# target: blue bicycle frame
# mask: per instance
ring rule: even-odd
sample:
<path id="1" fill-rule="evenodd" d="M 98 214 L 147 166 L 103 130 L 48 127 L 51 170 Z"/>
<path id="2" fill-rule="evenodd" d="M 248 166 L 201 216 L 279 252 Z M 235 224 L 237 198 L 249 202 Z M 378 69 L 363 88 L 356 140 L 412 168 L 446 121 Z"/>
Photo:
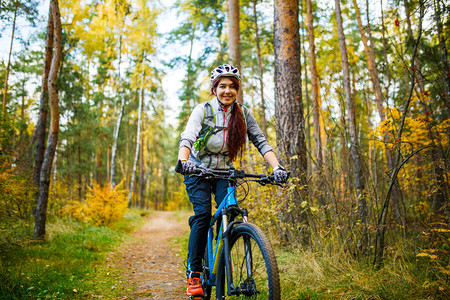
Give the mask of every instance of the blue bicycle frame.
<path id="1" fill-rule="evenodd" d="M 228 240 L 222 238 L 228 229 L 228 225 L 227 212 L 228 208 L 233 207 L 238 208 L 238 203 L 236 195 L 236 187 L 234 181 L 229 180 L 229 185 L 227 189 L 227 193 L 224 199 L 213 216 L 210 225 L 208 232 L 207 243 L 209 277 L 207 280 L 208 285 L 215 286 L 216 284 L 216 275 L 218 270 L 219 258 L 224 245 L 227 247 Z M 217 240 L 215 249 L 213 249 L 213 241 L 214 239 L 213 226 L 218 220 L 222 215 L 222 220 L 220 228 L 218 232 Z M 225 251 L 225 256 L 229 256 L 229 251 Z M 246 222 L 246 215 L 244 215 L 244 222 Z M 225 260 L 228 261 L 228 257 L 225 257 Z M 227 274 L 231 275 L 229 271 Z"/>

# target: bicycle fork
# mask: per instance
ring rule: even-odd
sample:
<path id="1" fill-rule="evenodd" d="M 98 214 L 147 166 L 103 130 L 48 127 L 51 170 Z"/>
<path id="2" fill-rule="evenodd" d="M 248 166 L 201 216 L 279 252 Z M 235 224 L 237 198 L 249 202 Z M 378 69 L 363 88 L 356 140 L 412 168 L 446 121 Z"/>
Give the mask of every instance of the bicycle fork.
<path id="1" fill-rule="evenodd" d="M 235 287 L 233 281 L 233 273 L 231 258 L 229 238 L 229 232 L 233 226 L 230 228 L 228 228 L 228 212 L 227 208 L 222 208 L 222 223 L 223 233 L 222 231 L 223 239 L 223 247 L 225 262 L 226 277 L 228 289 L 228 295 L 236 295 L 247 291 L 240 291 L 240 289 Z M 245 252 L 246 260 L 247 274 L 248 278 L 252 278 L 252 262 L 251 247 L 249 239 L 245 237 Z M 244 221 L 247 222 L 247 218 L 248 214 L 246 208 L 239 211 L 241 211 Z"/>
<path id="2" fill-rule="evenodd" d="M 232 271 L 231 267 L 230 250 L 228 235 L 228 220 L 227 216 L 228 212 L 226 208 L 222 208 L 222 219 L 223 237 L 225 262 L 225 266 L 226 274 L 228 289 L 228 294 L 234 294 L 236 289 L 235 288 L 232 279 Z"/>

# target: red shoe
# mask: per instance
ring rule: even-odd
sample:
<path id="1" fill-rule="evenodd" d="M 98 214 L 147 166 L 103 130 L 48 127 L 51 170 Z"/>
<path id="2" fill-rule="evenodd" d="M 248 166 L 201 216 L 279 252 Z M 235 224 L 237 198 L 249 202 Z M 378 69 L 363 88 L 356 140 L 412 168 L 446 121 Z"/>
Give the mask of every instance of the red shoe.
<path id="1" fill-rule="evenodd" d="M 204 294 L 201 281 L 200 274 L 199 272 L 191 272 L 191 273 L 187 281 L 187 289 L 186 294 L 189 296 L 204 296 Z"/>

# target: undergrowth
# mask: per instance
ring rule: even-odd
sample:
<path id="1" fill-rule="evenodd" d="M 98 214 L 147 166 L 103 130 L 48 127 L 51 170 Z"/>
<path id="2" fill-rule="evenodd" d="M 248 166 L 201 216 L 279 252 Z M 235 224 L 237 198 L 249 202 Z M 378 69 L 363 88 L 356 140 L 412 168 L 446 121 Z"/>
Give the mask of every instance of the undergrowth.
<path id="1" fill-rule="evenodd" d="M 119 244 L 128 239 L 127 233 L 140 224 L 142 212 L 135 210 L 129 210 L 123 220 L 111 228 L 94 226 L 73 221 L 69 219 L 54 219 L 48 221 L 46 241 L 31 241 L 33 226 L 30 221 L 14 221 L 1 224 L 0 241 L 0 299 L 74 299 L 97 298 L 109 299 L 118 297 L 130 288 L 127 283 L 120 280 L 119 271 L 110 262 L 110 254 Z"/>
<path id="2" fill-rule="evenodd" d="M 289 251 L 277 248 L 276 253 L 279 267 L 281 283 L 283 294 L 282 299 L 407 299 L 448 299 L 449 291 L 448 285 L 444 281 L 440 284 L 435 283 L 431 284 L 430 279 L 426 277 L 427 268 L 414 262 L 387 260 L 383 268 L 377 270 L 369 263 L 362 262 L 343 252 L 336 250 L 333 254 L 325 251 Z"/>
<path id="3" fill-rule="evenodd" d="M 412 255 L 409 259 L 400 259 L 392 257 L 387 257 L 383 268 L 376 270 L 370 262 L 358 259 L 330 244 L 327 250 L 315 251 L 307 250 L 303 251 L 299 248 L 287 249 L 279 246 L 274 239 L 275 250 L 279 271 L 281 286 L 281 300 L 323 299 L 450 299 L 449 277 L 437 280 L 431 273 L 433 266 L 430 262 Z M 181 250 L 178 255 L 185 257 L 187 253 L 188 237 L 184 236 L 173 240 Z"/>

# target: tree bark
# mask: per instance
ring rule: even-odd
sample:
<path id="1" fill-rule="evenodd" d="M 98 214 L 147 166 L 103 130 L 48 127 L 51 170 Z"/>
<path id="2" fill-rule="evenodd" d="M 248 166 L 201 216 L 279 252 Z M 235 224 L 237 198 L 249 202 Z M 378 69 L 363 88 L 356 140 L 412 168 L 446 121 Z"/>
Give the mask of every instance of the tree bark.
<path id="1" fill-rule="evenodd" d="M 39 195 L 37 204 L 36 213 L 34 233 L 33 237 L 37 239 L 41 239 L 45 237 L 45 230 L 47 211 L 49 189 L 52 165 L 57 146 L 59 130 L 59 106 L 57 90 L 57 77 L 61 60 L 62 52 L 62 28 L 58 0 L 51 0 L 50 5 L 54 27 L 54 42 L 55 50 L 53 54 L 48 83 L 50 110 L 50 123 L 49 134 L 47 142 L 47 147 L 45 153 L 40 176 Z"/>
<path id="2" fill-rule="evenodd" d="M 354 109 L 354 100 L 352 96 L 350 84 L 350 75 L 348 58 L 344 32 L 343 29 L 340 4 L 340 0 L 335 0 L 335 11 L 338 35 L 343 73 L 343 82 L 348 120 L 350 143 L 350 153 L 352 158 L 356 185 L 357 198 L 359 218 L 362 228 L 361 234 L 358 241 L 358 248 L 364 252 L 368 247 L 367 228 L 368 224 L 367 211 L 367 206 L 364 175 L 363 173 L 361 160 L 359 155 L 360 149 L 357 134 L 356 115 Z"/>
<path id="3" fill-rule="evenodd" d="M 15 8 L 14 12 L 13 25 L 11 39 L 7 66 L 6 70 L 4 87 L 3 102 L 3 112 L 6 112 L 7 95 L 8 91 L 8 81 L 10 68 L 11 62 L 11 57 L 13 44 L 15 32 L 15 27 L 17 15 L 18 6 L 18 2 L 16 0 L 15 2 Z"/>
<path id="4" fill-rule="evenodd" d="M 320 84 L 317 70 L 315 48 L 315 37 L 313 24 L 312 1 L 310 0 L 306 0 L 307 16 L 306 20 L 307 22 L 307 30 L 309 46 L 310 65 L 311 81 L 311 94 L 313 105 L 314 132 L 315 138 L 316 163 L 319 170 L 322 168 L 323 161 L 322 154 L 321 136 L 320 123 L 320 101 L 319 86 Z"/>
<path id="5" fill-rule="evenodd" d="M 387 41 L 386 36 L 386 29 L 384 21 L 384 12 L 382 8 L 381 10 L 381 15 L 382 29 L 381 27 L 382 32 L 383 48 L 384 64 L 384 68 L 386 75 L 385 93 L 388 97 L 390 88 L 391 82 L 391 78 L 389 61 L 387 53 L 388 53 Z M 383 3 L 382 0 L 381 1 L 380 6 L 383 7 Z"/>
<path id="6" fill-rule="evenodd" d="M 308 208 L 306 204 L 307 195 L 307 169 L 306 146 L 304 132 L 304 126 L 301 85 L 301 66 L 300 61 L 299 28 L 298 15 L 299 9 L 297 0 L 281 1 L 283 0 L 275 0 L 274 23 L 275 83 L 275 106 L 277 142 L 283 163 L 288 165 L 295 184 L 293 199 L 286 202 L 286 210 L 283 214 L 282 218 L 289 228 L 294 228 L 293 232 L 287 231 L 283 233 L 283 238 L 288 240 L 299 236 L 302 243 L 307 243 L 309 239 L 307 214 Z"/>
<path id="7" fill-rule="evenodd" d="M 51 9 L 49 9 L 48 25 L 47 27 L 45 52 L 43 70 L 41 91 L 40 98 L 39 115 L 35 131 L 36 133 L 36 140 L 35 163 L 33 173 L 34 184 L 38 190 L 39 188 L 40 176 L 42 164 L 44 159 L 46 130 L 48 109 L 48 77 L 52 58 L 54 38 L 53 27 L 54 27 Z M 38 191 L 35 196 L 37 203 Z"/>
<path id="8" fill-rule="evenodd" d="M 307 147 L 307 149 L 311 149 L 311 142 L 310 119 L 310 101 L 308 90 L 308 77 L 307 66 L 306 61 L 307 63 L 307 57 L 304 40 L 303 39 L 304 35 L 301 35 L 301 40 L 300 40 L 303 57 L 305 63 L 303 66 L 304 75 L 305 99 L 306 112 L 305 119 L 305 136 Z M 309 177 L 312 171 L 311 154 L 306 158 L 308 159 L 307 164 L 307 176 Z M 302 22 L 301 26 L 304 28 L 305 27 L 303 15 L 304 9 L 302 0 L 301 8 Z"/>
<path id="9" fill-rule="evenodd" d="M 229 43 L 229 55 L 230 63 L 241 71 L 242 75 L 241 64 L 241 60 L 240 37 L 240 29 L 239 25 L 240 19 L 239 12 L 240 14 L 239 0 L 229 0 L 228 5 L 229 5 L 228 9 L 229 27 L 229 35 L 228 39 Z M 241 87 L 238 92 L 237 99 L 237 103 L 243 104 L 243 100 L 242 83 Z"/>
<path id="10" fill-rule="evenodd" d="M 145 209 L 146 200 L 145 199 L 145 194 L 146 182 L 144 170 L 144 152 L 143 137 L 142 133 L 140 139 L 141 137 L 139 156 L 139 166 L 140 164 L 139 171 L 139 188 L 140 194 L 139 192 L 140 198 L 140 207 L 141 209 Z M 142 128 L 142 131 L 144 131 L 144 128 Z"/>
<path id="11" fill-rule="evenodd" d="M 306 0 L 306 8 L 307 12 L 306 15 L 307 31 L 309 46 L 310 67 L 311 83 L 311 93 L 313 108 L 314 137 L 315 143 L 317 178 L 318 180 L 317 185 L 318 201 L 321 207 L 327 205 L 326 198 L 322 191 L 324 186 L 323 163 L 323 151 L 321 133 L 322 133 L 320 112 L 321 102 L 319 88 L 320 90 L 320 82 L 317 69 L 315 47 L 315 36 L 313 22 L 313 17 L 312 0 Z M 325 214 L 327 222 L 329 221 L 329 215 L 328 210 L 325 210 Z"/>
<path id="12" fill-rule="evenodd" d="M 440 214 L 448 218 L 449 211 L 448 204 L 449 187 L 448 182 L 445 178 L 444 172 L 440 162 L 447 160 L 442 150 L 442 147 L 434 147 L 432 150 L 433 166 L 437 184 L 435 194 L 433 198 L 432 211 L 435 218 Z M 445 92 L 443 96 L 445 99 L 445 103 L 449 103 L 450 81 L 450 65 L 448 59 L 448 55 L 443 32 L 441 17 L 441 11 L 439 1 L 434 0 L 434 9 L 435 11 L 434 16 L 436 24 L 436 29 L 439 43 L 441 58 L 442 76 L 444 83 Z M 431 123 L 427 127 L 429 134 L 428 134 L 433 145 L 436 145 L 439 141 L 436 144 L 434 136 L 431 130 Z"/>
<path id="13" fill-rule="evenodd" d="M 128 196 L 128 207 L 131 203 L 131 197 L 134 190 L 134 185 L 136 178 L 136 172 L 137 164 L 139 156 L 140 148 L 140 140 L 142 117 L 142 108 L 144 99 L 144 95 L 145 89 L 144 90 L 145 76 L 145 67 L 144 65 L 145 51 L 144 49 L 142 56 L 141 84 L 139 97 L 138 118 L 137 131 L 136 138 L 136 142 L 135 153 L 132 171 L 132 178 L 130 184 L 130 188 Z"/>
<path id="14" fill-rule="evenodd" d="M 257 48 L 258 68 L 260 86 L 261 102 L 261 117 L 262 129 L 265 136 L 267 137 L 267 128 L 266 111 L 266 107 L 264 95 L 263 73 L 262 66 L 262 60 L 260 47 L 259 32 L 257 16 L 257 0 L 253 0 L 253 11 L 254 17 L 256 48 Z"/>
<path id="15" fill-rule="evenodd" d="M 118 78 L 119 82 L 119 91 L 120 105 L 119 112 L 116 124 L 114 129 L 113 142 L 111 152 L 110 176 L 110 184 L 113 189 L 116 184 L 115 161 L 116 160 L 117 146 L 119 135 L 121 125 L 122 121 L 125 103 L 125 99 L 124 99 L 122 83 L 120 71 L 121 65 L 121 56 L 122 40 L 122 36 L 120 33 L 119 42 L 119 65 L 118 63 L 119 74 Z"/>
<path id="16" fill-rule="evenodd" d="M 435 11 L 434 16 L 435 18 L 437 35 L 440 49 L 441 62 L 442 72 L 443 73 L 442 77 L 444 82 L 445 92 L 445 102 L 449 104 L 450 92 L 450 64 L 448 60 L 448 53 L 445 40 L 445 36 L 443 34 L 443 30 L 440 5 L 438 0 L 434 0 L 434 9 Z M 447 38 L 448 40 L 448 35 Z"/>

